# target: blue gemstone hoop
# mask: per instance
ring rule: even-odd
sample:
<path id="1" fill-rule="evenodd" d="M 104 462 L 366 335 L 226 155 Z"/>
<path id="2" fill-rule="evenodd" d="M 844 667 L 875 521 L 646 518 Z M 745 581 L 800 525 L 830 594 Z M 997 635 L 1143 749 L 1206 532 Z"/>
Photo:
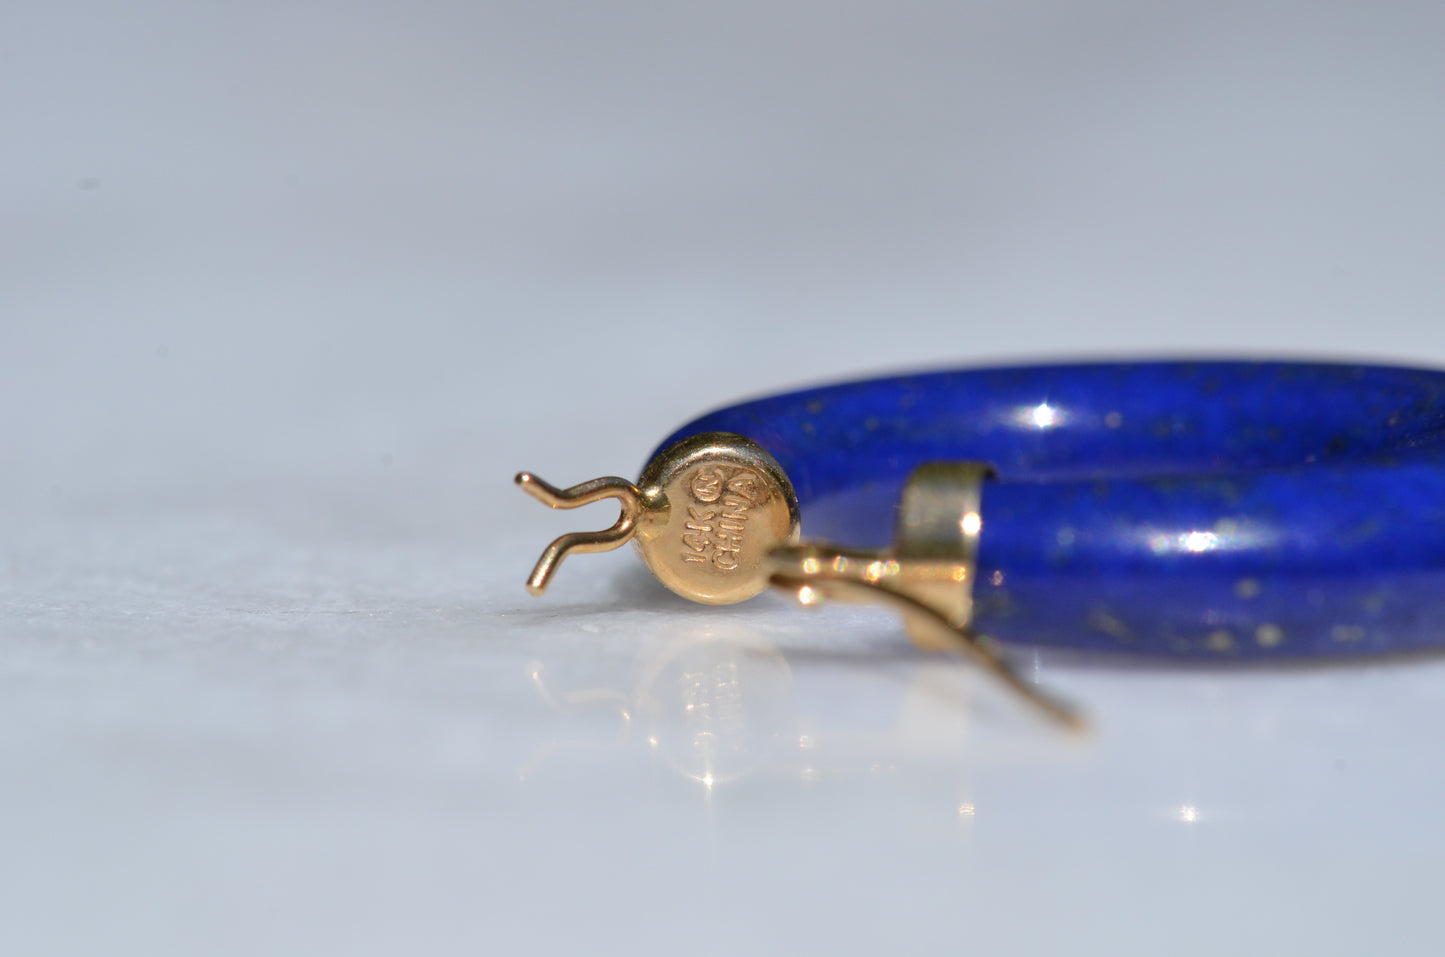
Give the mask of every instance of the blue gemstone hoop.
<path id="1" fill-rule="evenodd" d="M 931 607 L 959 631 L 1004 642 L 1172 657 L 1274 659 L 1387 653 L 1445 646 L 1445 372 L 1413 368 L 1299 362 L 1173 361 L 1024 366 L 962 370 L 854 381 L 757 399 L 714 411 L 685 425 L 663 443 L 638 487 L 558 491 L 525 474 L 518 481 L 549 504 L 571 506 L 566 494 L 622 497 L 625 511 L 608 540 L 571 543 L 594 551 L 638 536 L 643 551 L 690 551 L 684 541 L 691 525 L 695 567 L 745 557 L 765 491 L 728 492 L 728 478 L 775 468 L 809 536 L 847 544 L 842 551 L 795 545 L 797 526 L 767 536 L 766 575 L 808 600 L 808 574 L 878 584 Z M 717 450 L 720 435 L 750 439 L 763 454 L 757 462 L 713 464 L 698 444 Z M 722 482 L 721 508 L 706 508 L 688 489 L 699 477 Z M 533 584 L 538 591 L 570 544 L 559 540 L 539 564 Z M 926 558 L 924 572 L 892 580 L 889 561 Z M 950 574 L 971 597 L 932 600 Z M 979 463 L 950 480 L 934 463 Z M 961 527 L 951 544 L 938 545 L 938 528 Z M 668 462 L 690 443 L 688 464 L 669 470 Z M 909 493 L 922 467 L 928 491 Z M 899 544 L 912 528 L 927 541 Z M 951 517 L 939 525 L 931 515 L 940 508 Z M 970 492 L 970 475 L 990 477 Z"/>

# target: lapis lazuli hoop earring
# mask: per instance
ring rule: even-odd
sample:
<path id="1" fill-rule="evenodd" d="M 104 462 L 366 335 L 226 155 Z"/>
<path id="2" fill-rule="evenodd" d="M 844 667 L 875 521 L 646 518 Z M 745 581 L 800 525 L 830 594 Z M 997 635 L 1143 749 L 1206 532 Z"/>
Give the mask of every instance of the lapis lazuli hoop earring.
<path id="1" fill-rule="evenodd" d="M 968 653 L 1055 718 L 1074 723 L 1076 715 L 1010 672 L 997 644 L 1021 643 L 1143 655 L 1222 659 L 1275 659 L 1387 653 L 1445 646 L 1445 372 L 1410 368 L 1297 362 L 1179 361 L 1031 366 L 950 371 L 849 382 L 747 401 L 699 417 L 663 442 L 636 484 L 609 477 L 561 491 L 524 472 L 516 478 L 523 488 L 552 507 L 573 507 L 610 496 L 623 503 L 619 522 L 604 532 L 562 536 L 543 553 L 528 586 L 539 595 L 567 552 L 606 550 L 634 540 L 648 566 L 670 589 L 696 601 L 727 604 L 779 586 L 809 606 L 828 599 L 881 601 L 900 610 L 916 643 Z M 802 519 L 813 539 L 799 541 Z"/>

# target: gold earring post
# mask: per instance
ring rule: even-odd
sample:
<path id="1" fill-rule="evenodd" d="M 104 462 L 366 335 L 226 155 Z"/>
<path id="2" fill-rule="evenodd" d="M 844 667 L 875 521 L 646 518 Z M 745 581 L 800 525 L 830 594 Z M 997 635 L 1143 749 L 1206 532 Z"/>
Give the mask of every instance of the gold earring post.
<path id="1" fill-rule="evenodd" d="M 1049 695 L 1019 675 L 988 641 L 966 626 L 954 622 L 932 602 L 891 587 L 888 573 L 879 569 L 888 562 L 876 555 L 836 550 L 826 546 L 806 545 L 774 550 L 771 585 L 794 596 L 804 606 L 815 607 L 829 600 L 887 606 L 903 615 L 915 640 L 931 649 L 948 651 L 969 658 L 1049 720 L 1075 732 L 1086 728 L 1084 717 L 1069 705 Z"/>

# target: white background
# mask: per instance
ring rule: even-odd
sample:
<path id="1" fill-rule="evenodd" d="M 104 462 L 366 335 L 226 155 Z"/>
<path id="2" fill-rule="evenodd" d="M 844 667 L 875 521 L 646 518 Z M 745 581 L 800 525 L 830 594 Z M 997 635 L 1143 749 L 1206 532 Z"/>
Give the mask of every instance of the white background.
<path id="1" fill-rule="evenodd" d="M 3 954 L 762 953 L 1437 954 L 1444 851 L 1440 661 L 1249 672 L 1038 659 L 1039 681 L 1090 706 L 1097 732 L 1081 745 L 1049 733 L 959 664 L 915 654 L 887 614 L 834 609 L 808 615 L 771 596 L 730 610 L 693 607 L 660 591 L 626 552 L 570 559 L 544 600 L 521 589 L 534 556 L 560 530 L 610 523 L 608 507 L 552 515 L 510 487 L 519 467 L 561 483 L 635 470 L 666 431 L 709 406 L 840 375 L 996 360 L 1149 354 L 1301 354 L 1445 363 L 1444 5 L 1421 3 L 728 2 L 722 3 L 4 4 L 0 11 L 0 946 Z"/>

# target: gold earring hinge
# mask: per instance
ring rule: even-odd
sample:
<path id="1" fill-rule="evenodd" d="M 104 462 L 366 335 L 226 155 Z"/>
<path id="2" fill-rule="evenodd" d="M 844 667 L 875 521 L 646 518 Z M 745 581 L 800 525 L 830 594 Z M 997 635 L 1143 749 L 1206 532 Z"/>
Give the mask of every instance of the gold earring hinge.
<path id="1" fill-rule="evenodd" d="M 893 547 L 875 552 L 852 550 L 818 542 L 799 543 L 800 521 L 796 496 L 779 463 L 749 439 L 729 433 L 704 433 L 665 449 L 648 465 L 636 485 L 616 477 L 600 478 L 562 491 L 525 472 L 515 478 L 523 490 L 553 508 L 571 508 L 613 497 L 622 505 L 618 521 L 603 531 L 565 534 L 552 542 L 540 557 L 527 583 L 530 592 L 541 595 L 567 553 L 608 551 L 632 540 L 649 568 L 668 588 L 695 601 L 720 605 L 744 600 L 771 586 L 788 592 L 806 607 L 832 600 L 880 603 L 901 613 L 911 639 L 926 650 L 956 652 L 973 660 L 1045 716 L 1070 729 L 1084 726 L 1079 713 L 1036 688 L 1011 668 L 996 644 L 972 631 L 972 596 L 982 524 L 981 490 L 993 471 L 982 463 L 933 463 L 919 467 L 905 483 Z"/>

